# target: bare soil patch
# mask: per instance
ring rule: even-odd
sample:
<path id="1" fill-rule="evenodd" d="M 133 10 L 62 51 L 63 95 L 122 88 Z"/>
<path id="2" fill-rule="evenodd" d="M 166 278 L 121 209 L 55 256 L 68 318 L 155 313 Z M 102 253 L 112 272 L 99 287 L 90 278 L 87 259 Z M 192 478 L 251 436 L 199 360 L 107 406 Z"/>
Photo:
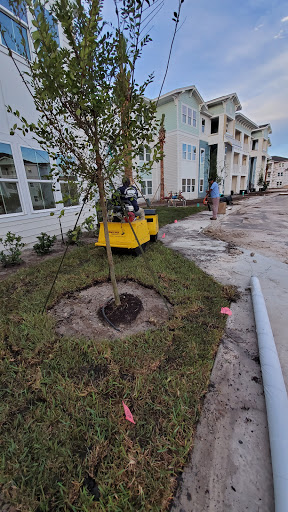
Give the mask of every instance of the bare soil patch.
<path id="1" fill-rule="evenodd" d="M 108 339 L 121 338 L 150 329 L 155 329 L 168 320 L 168 312 L 164 303 L 160 295 L 152 289 L 147 288 L 132 281 L 118 282 L 119 292 L 122 297 L 122 311 L 114 308 L 112 297 L 113 295 L 111 283 L 104 283 L 93 286 L 86 289 L 63 298 L 49 311 L 56 319 L 56 331 L 59 335 L 83 337 L 96 340 L 101 339 Z M 105 314 L 119 330 L 119 332 L 106 322 L 101 314 L 103 304 L 105 307 Z"/>

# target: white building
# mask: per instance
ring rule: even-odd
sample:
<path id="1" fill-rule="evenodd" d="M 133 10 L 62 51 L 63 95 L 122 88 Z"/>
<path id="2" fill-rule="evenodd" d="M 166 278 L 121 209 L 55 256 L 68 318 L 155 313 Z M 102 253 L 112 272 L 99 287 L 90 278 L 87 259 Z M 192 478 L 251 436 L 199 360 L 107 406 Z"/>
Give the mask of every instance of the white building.
<path id="1" fill-rule="evenodd" d="M 269 188 L 275 188 L 288 187 L 288 158 L 276 156 L 272 156 L 268 163 L 268 166 L 266 180 Z"/>
<path id="2" fill-rule="evenodd" d="M 0 0 L 0 21 L 6 32 L 6 43 L 0 32 L 0 67 L 1 71 L 0 80 L 0 237 L 4 237 L 8 231 L 22 236 L 25 243 L 32 244 L 36 242 L 36 237 L 42 232 L 59 235 L 60 231 L 58 215 L 63 208 L 63 203 L 57 204 L 69 192 L 73 200 L 73 206 L 69 200 L 64 203 L 65 214 L 61 220 L 64 233 L 74 226 L 76 214 L 80 209 L 77 187 L 66 182 L 54 183 L 56 190 L 53 190 L 53 184 L 48 177 L 51 162 L 47 153 L 43 151 L 30 134 L 23 136 L 22 132 L 17 131 L 14 136 L 10 135 L 10 130 L 16 121 L 14 116 L 7 112 L 7 105 L 11 106 L 13 110 L 17 110 L 30 122 L 36 122 L 37 114 L 32 97 L 23 83 L 15 65 L 8 53 L 7 43 L 11 49 L 15 60 L 21 72 L 27 71 L 27 63 L 23 46 L 19 37 L 15 43 L 18 34 L 17 26 L 21 25 L 23 33 L 28 45 L 29 58 L 31 58 L 33 50 L 28 28 L 30 23 L 29 18 L 23 14 L 22 19 L 16 18 L 10 8 L 8 0 Z M 57 39 L 60 46 L 65 45 L 64 36 L 59 25 Z M 80 223 L 87 216 L 88 206 L 81 216 Z M 49 215 L 54 212 L 54 216 Z"/>

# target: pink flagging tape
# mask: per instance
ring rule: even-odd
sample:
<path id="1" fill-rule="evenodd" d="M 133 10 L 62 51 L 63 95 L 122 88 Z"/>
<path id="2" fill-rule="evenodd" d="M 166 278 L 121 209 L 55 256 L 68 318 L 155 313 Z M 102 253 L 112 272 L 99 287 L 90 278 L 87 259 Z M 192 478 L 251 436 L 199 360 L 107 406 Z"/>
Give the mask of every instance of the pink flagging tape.
<path id="1" fill-rule="evenodd" d="M 162 238 L 165 238 L 165 233 L 163 233 Z"/>
<path id="2" fill-rule="evenodd" d="M 179 221 L 176 219 L 175 218 L 174 223 L 177 223 Z"/>
<path id="3" fill-rule="evenodd" d="M 222 307 L 221 309 L 221 313 L 224 314 L 228 314 L 226 315 L 230 316 L 232 315 L 232 311 L 227 307 Z"/>
<path id="4" fill-rule="evenodd" d="M 135 422 L 133 418 L 133 416 L 130 410 L 126 405 L 123 400 L 122 403 L 124 410 L 126 419 L 132 423 L 135 424 Z"/>

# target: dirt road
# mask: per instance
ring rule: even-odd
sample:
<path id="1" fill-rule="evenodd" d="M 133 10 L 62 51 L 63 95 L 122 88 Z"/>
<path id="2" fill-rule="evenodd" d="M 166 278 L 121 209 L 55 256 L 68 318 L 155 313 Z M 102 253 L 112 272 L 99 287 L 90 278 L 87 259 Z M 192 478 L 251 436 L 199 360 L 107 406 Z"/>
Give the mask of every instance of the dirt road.
<path id="1" fill-rule="evenodd" d="M 191 260 L 221 283 L 237 285 L 241 293 L 240 300 L 231 305 L 232 315 L 228 320 L 226 331 L 217 355 L 196 436 L 190 463 L 182 474 L 182 482 L 172 508 L 172 512 L 245 512 L 274 512 L 273 486 L 266 413 L 253 312 L 249 286 L 251 275 L 256 275 L 260 280 L 287 388 L 288 386 L 288 349 L 286 345 L 286 314 L 288 299 L 288 267 L 287 262 L 288 230 L 288 196 L 273 195 L 245 199 L 214 223 L 210 221 L 210 213 L 206 212 L 163 228 L 165 235 L 164 243 Z"/>

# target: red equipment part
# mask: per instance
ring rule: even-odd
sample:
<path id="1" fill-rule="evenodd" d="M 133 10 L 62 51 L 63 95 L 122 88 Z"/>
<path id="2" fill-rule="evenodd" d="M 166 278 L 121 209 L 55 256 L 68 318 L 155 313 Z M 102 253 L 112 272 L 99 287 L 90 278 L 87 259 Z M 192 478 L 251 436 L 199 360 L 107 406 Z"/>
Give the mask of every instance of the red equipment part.
<path id="1" fill-rule="evenodd" d="M 128 216 L 129 220 L 128 220 L 126 215 L 124 218 L 125 222 L 128 223 L 129 221 L 132 222 L 135 220 L 135 213 L 133 212 L 128 212 Z"/>

